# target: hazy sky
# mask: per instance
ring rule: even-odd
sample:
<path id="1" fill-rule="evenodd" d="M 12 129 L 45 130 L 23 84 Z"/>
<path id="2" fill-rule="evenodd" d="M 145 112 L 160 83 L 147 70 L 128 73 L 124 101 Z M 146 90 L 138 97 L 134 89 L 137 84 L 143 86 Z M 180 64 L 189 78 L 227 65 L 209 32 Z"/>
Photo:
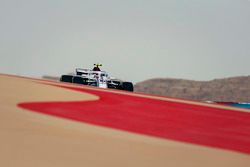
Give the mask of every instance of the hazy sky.
<path id="1" fill-rule="evenodd" d="M 6 73 L 38 77 L 45 74 L 58 76 L 72 71 L 77 67 L 92 67 L 92 63 L 102 63 L 104 70 L 119 78 L 136 82 L 155 77 L 161 77 L 182 78 L 200 80 L 208 80 L 216 78 L 250 74 L 250 0 L 244 0 L 38 0 L 0 0 L 0 73 Z"/>

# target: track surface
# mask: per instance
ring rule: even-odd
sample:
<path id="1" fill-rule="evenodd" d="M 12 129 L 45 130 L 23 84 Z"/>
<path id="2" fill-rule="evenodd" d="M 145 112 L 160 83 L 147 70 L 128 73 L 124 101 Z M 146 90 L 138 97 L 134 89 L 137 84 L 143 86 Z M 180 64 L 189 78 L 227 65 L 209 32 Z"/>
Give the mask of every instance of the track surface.
<path id="1" fill-rule="evenodd" d="M 98 166 L 102 165 L 111 166 L 209 166 L 250 166 L 250 114 L 247 109 L 239 109 L 231 107 L 201 103 L 177 99 L 100 89 L 32 79 L 4 75 L 0 75 L 1 97 L 0 128 L 3 140 L 0 145 L 4 149 L 0 150 L 0 156 L 5 158 L 0 164 L 2 166 L 50 166 Z"/>

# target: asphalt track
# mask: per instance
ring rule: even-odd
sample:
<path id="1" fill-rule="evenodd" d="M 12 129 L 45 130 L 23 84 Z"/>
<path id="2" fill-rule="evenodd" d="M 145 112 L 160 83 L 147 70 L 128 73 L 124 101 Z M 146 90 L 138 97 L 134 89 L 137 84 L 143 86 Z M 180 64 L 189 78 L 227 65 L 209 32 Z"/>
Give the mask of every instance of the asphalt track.
<path id="1" fill-rule="evenodd" d="M 249 110 L 226 106 L 202 103 L 192 101 L 112 90 L 101 89 L 85 86 L 68 84 L 28 78 L 6 75 L 0 75 L 0 155 L 1 159 L 0 166 L 52 166 L 148 166 L 188 166 L 192 167 L 199 166 L 250 166 L 250 115 Z"/>

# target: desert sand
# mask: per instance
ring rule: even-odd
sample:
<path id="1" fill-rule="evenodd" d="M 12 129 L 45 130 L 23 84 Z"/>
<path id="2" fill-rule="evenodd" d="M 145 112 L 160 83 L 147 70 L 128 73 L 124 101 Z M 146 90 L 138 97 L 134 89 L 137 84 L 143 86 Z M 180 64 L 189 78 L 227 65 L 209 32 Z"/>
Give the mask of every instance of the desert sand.
<path id="1" fill-rule="evenodd" d="M 250 155 L 233 151 L 170 140 L 118 130 L 111 128 L 84 123 L 33 112 L 18 107 L 17 104 L 24 102 L 63 101 L 96 101 L 100 98 L 95 95 L 65 89 L 48 85 L 46 83 L 50 84 L 50 81 L 39 80 L 6 75 L 0 75 L 0 89 L 1 93 L 0 98 L 0 157 L 1 157 L 0 166 L 11 167 L 34 167 L 48 167 L 85 166 L 89 167 L 104 166 L 114 167 L 121 166 L 148 166 L 167 167 L 165 166 L 208 167 L 221 166 L 234 167 L 232 166 L 243 167 L 250 166 Z M 134 96 L 144 96 L 144 98 L 155 98 L 161 100 L 179 100 L 140 94 L 134 94 Z M 110 90 L 100 90 L 95 88 L 87 87 L 87 89 L 95 89 L 99 91 L 112 91 Z M 178 102 L 183 102 L 196 104 L 195 102 L 180 100 Z M 239 112 L 248 112 L 248 110 L 243 109 L 239 109 Z M 53 84 L 64 85 L 68 84 L 53 82 Z M 234 108 L 225 107 L 230 110 L 238 110 Z M 129 93 L 118 91 L 113 92 L 122 93 L 129 94 Z M 81 87 L 79 86 L 69 85 L 73 87 Z M 200 106 L 204 103 L 196 103 Z"/>

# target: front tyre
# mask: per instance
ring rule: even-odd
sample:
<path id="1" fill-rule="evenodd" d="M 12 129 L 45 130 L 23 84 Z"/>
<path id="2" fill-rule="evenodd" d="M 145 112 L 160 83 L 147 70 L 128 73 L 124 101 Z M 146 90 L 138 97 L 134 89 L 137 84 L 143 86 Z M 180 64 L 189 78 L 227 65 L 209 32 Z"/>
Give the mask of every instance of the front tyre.
<path id="1" fill-rule="evenodd" d="M 132 83 L 130 82 L 123 82 L 122 85 L 122 89 L 126 91 L 130 91 L 133 92 L 134 88 Z"/>

